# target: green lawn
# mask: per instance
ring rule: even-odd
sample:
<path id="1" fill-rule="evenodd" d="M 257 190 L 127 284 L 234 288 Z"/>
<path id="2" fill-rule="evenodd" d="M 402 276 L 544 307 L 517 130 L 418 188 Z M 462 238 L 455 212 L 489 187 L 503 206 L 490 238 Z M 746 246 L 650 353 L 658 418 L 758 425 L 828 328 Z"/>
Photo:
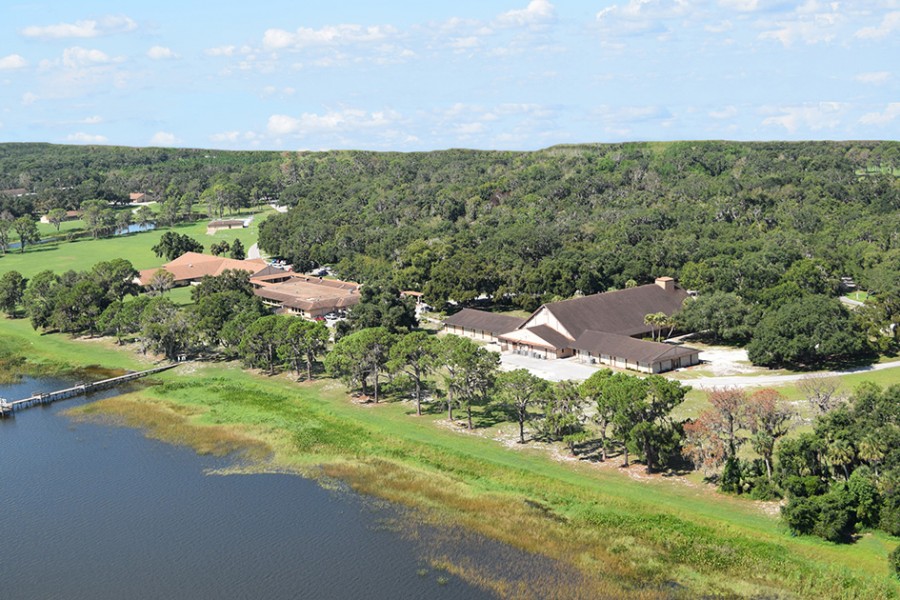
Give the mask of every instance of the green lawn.
<path id="1" fill-rule="evenodd" d="M 869 298 L 869 294 L 864 291 L 855 291 L 857 292 L 847 293 L 847 297 L 853 300 L 860 302 L 865 302 Z"/>
<path id="2" fill-rule="evenodd" d="M 857 544 L 842 547 L 812 538 L 792 538 L 759 503 L 718 494 L 707 487 L 659 478 L 637 481 L 617 470 L 579 461 L 560 461 L 545 449 L 514 445 L 510 448 L 494 439 L 508 426 L 494 426 L 471 433 L 445 425 L 442 410 L 417 419 L 408 401 L 363 407 L 350 402 L 341 384 L 331 381 L 297 385 L 289 376 L 260 377 L 230 364 L 191 364 L 154 378 L 166 384 L 88 407 L 85 411 L 131 417 L 151 435 L 208 450 L 227 451 L 235 443 L 262 446 L 269 469 L 293 469 L 341 478 L 361 491 L 423 509 L 424 517 L 439 525 L 462 525 L 503 541 L 571 563 L 588 579 L 577 583 L 598 597 L 671 597 L 635 591 L 672 581 L 687 587 L 683 598 L 707 594 L 775 595 L 782 591 L 799 597 L 898 598 L 898 588 L 887 576 L 886 555 L 898 542 L 881 534 L 867 535 Z M 0 320 L 0 356 L 21 351 L 38 364 L 138 368 L 146 362 L 106 340 L 74 341 L 59 335 L 35 336 L 25 320 Z M 454 568 L 476 580 L 484 575 L 469 563 Z"/>
<path id="3" fill-rule="evenodd" d="M 60 240 L 27 247 L 24 254 L 16 250 L 0 257 L 0 273 L 15 269 L 28 278 L 43 270 L 49 269 L 60 273 L 70 269 L 77 270 L 88 269 L 98 262 L 115 258 L 126 258 L 139 270 L 160 266 L 164 261 L 155 255 L 151 249 L 166 231 L 173 231 L 193 237 L 203 244 L 207 252 L 210 244 L 223 239 L 230 242 L 239 237 L 247 250 L 257 240 L 259 222 L 274 211 L 269 207 L 265 207 L 257 213 L 248 212 L 239 216 L 243 218 L 256 214 L 250 227 L 219 232 L 212 236 L 206 234 L 207 220 L 144 232 L 95 240 L 86 238 L 70 241 Z M 79 220 L 62 224 L 66 231 L 77 231 L 83 225 Z M 52 231 L 55 236 L 55 228 L 50 225 L 42 225 Z"/>

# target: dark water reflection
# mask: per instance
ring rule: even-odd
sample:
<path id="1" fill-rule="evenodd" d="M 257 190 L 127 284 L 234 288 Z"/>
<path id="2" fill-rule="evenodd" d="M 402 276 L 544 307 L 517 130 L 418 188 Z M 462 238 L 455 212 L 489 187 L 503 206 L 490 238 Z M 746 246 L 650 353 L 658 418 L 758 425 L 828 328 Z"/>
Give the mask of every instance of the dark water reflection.
<path id="1" fill-rule="evenodd" d="M 454 577 L 429 569 L 416 543 L 380 524 L 401 514 L 350 493 L 328 491 L 301 477 L 274 474 L 229 476 L 206 475 L 204 471 L 225 466 L 225 461 L 196 455 L 193 451 L 146 439 L 139 431 L 87 423 L 74 423 L 59 412 L 88 400 L 80 399 L 29 409 L 0 424 L 0 598 L 120 599 L 125 598 L 298 598 L 311 599 L 386 598 L 485 598 L 493 596 Z M 67 386 L 73 382 L 45 379 L 0 387 L 0 396 L 12 399 Z"/>

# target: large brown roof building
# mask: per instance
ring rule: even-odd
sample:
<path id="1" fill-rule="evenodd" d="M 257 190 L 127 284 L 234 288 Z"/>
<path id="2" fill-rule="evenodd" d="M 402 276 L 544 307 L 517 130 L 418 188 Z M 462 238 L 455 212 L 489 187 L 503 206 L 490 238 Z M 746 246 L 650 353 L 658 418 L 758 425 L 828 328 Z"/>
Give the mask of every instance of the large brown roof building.
<path id="1" fill-rule="evenodd" d="M 359 284 L 282 271 L 280 272 L 270 270 L 251 278 L 251 283 L 254 287 L 254 293 L 277 312 L 296 315 L 311 319 L 316 319 L 333 312 L 342 312 L 359 303 Z"/>
<path id="2" fill-rule="evenodd" d="M 577 355 L 580 360 L 652 373 L 656 373 L 699 363 L 699 351 L 692 348 L 642 340 L 638 338 L 651 333 L 652 327 L 644 322 L 646 315 L 657 313 L 672 315 L 679 311 L 688 293 L 676 285 L 672 278 L 662 276 L 653 284 L 545 304 L 524 320 L 501 316 L 470 309 L 465 309 L 445 320 L 445 331 L 498 343 L 502 350 L 542 358 L 565 358 Z"/>
<path id="3" fill-rule="evenodd" d="M 152 276 L 159 270 L 164 270 L 172 273 L 176 285 L 184 285 L 194 282 L 199 282 L 203 276 L 219 276 L 226 270 L 242 270 L 254 275 L 266 269 L 268 265 L 264 260 L 260 259 L 237 260 L 225 257 L 208 255 L 192 252 L 188 252 L 158 268 L 147 269 L 140 271 L 137 281 L 140 285 L 148 285 Z"/>

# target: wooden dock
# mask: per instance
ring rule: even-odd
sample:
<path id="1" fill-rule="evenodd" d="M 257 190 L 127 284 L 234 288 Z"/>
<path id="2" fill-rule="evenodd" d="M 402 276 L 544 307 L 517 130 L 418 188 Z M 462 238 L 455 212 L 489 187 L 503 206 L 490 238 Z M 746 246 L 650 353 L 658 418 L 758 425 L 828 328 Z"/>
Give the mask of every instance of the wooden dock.
<path id="1" fill-rule="evenodd" d="M 171 369 L 182 363 L 173 364 L 137 372 L 128 373 L 124 375 L 111 378 L 91 383 L 80 384 L 69 388 L 50 392 L 40 393 L 27 398 L 10 402 L 0 397 L 0 418 L 11 417 L 18 410 L 38 405 L 49 404 L 58 400 L 84 395 L 105 389 L 150 375 Z"/>

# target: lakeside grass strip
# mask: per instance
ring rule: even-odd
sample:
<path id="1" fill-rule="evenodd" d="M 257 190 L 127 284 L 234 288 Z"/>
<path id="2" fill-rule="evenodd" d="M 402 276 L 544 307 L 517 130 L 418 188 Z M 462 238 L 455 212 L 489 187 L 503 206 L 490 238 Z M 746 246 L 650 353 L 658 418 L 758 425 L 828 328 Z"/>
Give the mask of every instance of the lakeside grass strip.
<path id="1" fill-rule="evenodd" d="M 573 565 L 593 582 L 599 595 L 610 595 L 612 585 L 621 585 L 616 597 L 673 597 L 672 587 L 684 586 L 684 598 L 699 593 L 726 595 L 777 596 L 788 587 L 793 593 L 849 598 L 892 597 L 896 590 L 853 569 L 816 564 L 827 557 L 817 555 L 823 544 L 787 538 L 770 519 L 754 514 L 743 501 L 686 499 L 659 484 L 630 482 L 619 476 L 584 475 L 540 457 L 512 453 L 482 439 L 433 428 L 429 445 L 395 421 L 398 406 L 364 408 L 351 404 L 326 382 L 302 388 L 292 397 L 284 380 L 259 380 L 238 372 L 224 377 L 217 366 L 192 375 L 187 383 L 182 376 L 143 392 L 135 403 L 154 408 L 169 401 L 191 410 L 174 412 L 200 430 L 252 422 L 251 431 L 268 445 L 274 464 L 314 474 L 317 465 L 325 475 L 347 481 L 358 491 L 422 509 L 436 525 L 460 525 L 529 552 L 536 552 Z M 342 414 L 346 408 L 358 414 L 361 420 L 347 423 Z M 414 431 L 433 426 L 427 420 L 415 422 Z M 806 546 L 815 553 L 791 551 L 789 545 Z M 730 513 L 716 518 L 709 509 Z M 182 442 L 190 437 L 190 432 L 178 434 Z M 399 410 L 401 419 L 416 421 Z M 661 499 L 657 507 L 647 496 Z"/>
<path id="2" fill-rule="evenodd" d="M 708 497 L 696 490 L 655 481 L 635 482 L 616 472 L 599 471 L 583 464 L 560 464 L 539 451 L 511 451 L 495 441 L 437 425 L 438 416 L 414 417 L 401 402 L 366 408 L 350 402 L 342 386 L 328 380 L 299 386 L 286 377 L 263 378 L 224 363 L 159 376 L 161 383 L 120 399 L 134 403 L 131 425 L 157 421 L 157 438 L 194 446 L 198 451 L 224 452 L 255 445 L 260 468 L 340 477 L 358 490 L 414 507 L 438 527 L 460 526 L 570 565 L 588 580 L 597 597 L 694 597 L 698 595 L 788 597 L 897 598 L 898 585 L 887 577 L 885 555 L 897 542 L 875 534 L 852 546 L 838 546 L 810 538 L 790 538 L 773 517 L 762 514 L 751 502 L 725 496 Z M 61 336 L 38 336 L 19 332 L 32 355 L 45 365 L 56 355 L 58 364 L 83 365 L 93 358 L 117 355 L 122 363 L 136 358 L 104 343 L 73 341 Z M 16 321 L 0 320 L 0 347 L 10 348 L 5 334 Z M 498 587 L 515 586 L 511 580 L 495 576 Z M 111 405 L 86 405 L 97 413 Z M 165 413 L 165 417 L 148 417 L 147 410 Z M 14 351 L 7 350 L 8 360 L 19 360 Z M 483 577 L 469 567 L 473 578 Z"/>

